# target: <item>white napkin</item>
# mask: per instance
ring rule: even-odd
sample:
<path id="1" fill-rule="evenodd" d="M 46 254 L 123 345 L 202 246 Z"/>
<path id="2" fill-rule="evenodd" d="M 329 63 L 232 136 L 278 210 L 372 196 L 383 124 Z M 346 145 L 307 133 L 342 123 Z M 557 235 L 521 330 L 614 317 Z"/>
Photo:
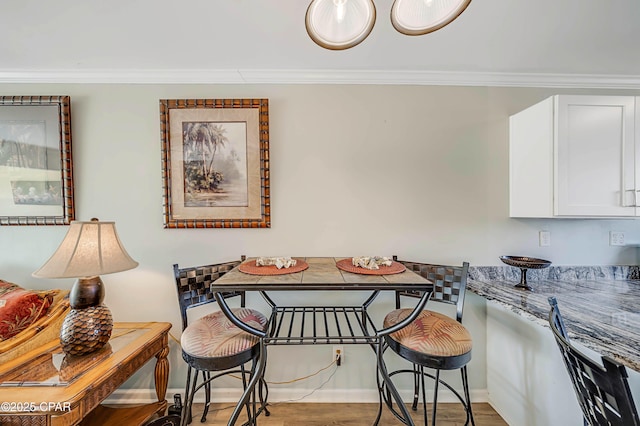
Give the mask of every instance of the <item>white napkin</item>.
<path id="1" fill-rule="evenodd" d="M 296 265 L 296 260 L 289 257 L 260 257 L 256 259 L 256 266 L 268 266 L 275 265 L 279 269 L 284 268 L 288 268 Z"/>
<path id="2" fill-rule="evenodd" d="M 377 270 L 381 266 L 392 266 L 392 259 L 388 257 L 372 256 L 362 256 L 360 257 L 352 257 L 352 263 L 354 266 L 372 270 Z"/>

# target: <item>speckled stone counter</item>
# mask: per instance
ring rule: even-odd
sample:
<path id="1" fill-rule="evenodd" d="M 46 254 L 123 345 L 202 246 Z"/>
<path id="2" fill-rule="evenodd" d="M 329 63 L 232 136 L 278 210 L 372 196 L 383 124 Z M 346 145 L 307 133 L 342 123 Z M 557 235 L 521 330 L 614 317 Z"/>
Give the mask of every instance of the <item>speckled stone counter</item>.
<path id="1" fill-rule="evenodd" d="M 514 287 L 520 280 L 520 270 L 512 267 L 490 266 L 492 267 L 471 267 L 469 273 L 468 290 L 489 300 L 494 301 L 523 317 L 527 318 L 543 326 L 548 327 L 548 314 L 550 308 L 547 299 L 551 295 L 557 298 L 560 310 L 567 326 L 570 338 L 599 353 L 613 358 L 634 370 L 640 371 L 640 267 L 630 266 L 571 267 L 555 266 L 540 270 L 529 270 L 527 274 L 528 283 L 535 290 L 527 291 Z"/>

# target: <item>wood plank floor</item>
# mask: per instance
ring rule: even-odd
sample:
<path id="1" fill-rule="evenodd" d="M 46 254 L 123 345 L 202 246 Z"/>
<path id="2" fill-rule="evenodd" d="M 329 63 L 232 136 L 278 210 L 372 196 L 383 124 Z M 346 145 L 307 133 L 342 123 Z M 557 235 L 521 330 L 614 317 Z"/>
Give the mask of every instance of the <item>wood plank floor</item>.
<path id="1" fill-rule="evenodd" d="M 378 404 L 352 403 L 278 403 L 269 406 L 270 416 L 261 415 L 258 419 L 258 426 L 372 426 L 377 412 Z M 226 425 L 233 409 L 230 405 L 220 404 L 211 404 L 206 423 L 200 423 L 200 418 L 203 408 L 203 404 L 194 404 L 192 425 L 199 424 L 221 426 Z M 459 404 L 438 404 L 438 426 L 460 426 L 465 424 L 465 415 Z M 475 424 L 479 426 L 508 426 L 488 403 L 473 403 L 473 408 Z M 403 424 L 385 408 L 379 426 L 394 426 Z M 417 426 L 424 424 L 422 418 L 422 411 L 411 412 Z M 240 419 L 246 422 L 246 415 Z M 431 414 L 429 403 L 428 408 Z"/>

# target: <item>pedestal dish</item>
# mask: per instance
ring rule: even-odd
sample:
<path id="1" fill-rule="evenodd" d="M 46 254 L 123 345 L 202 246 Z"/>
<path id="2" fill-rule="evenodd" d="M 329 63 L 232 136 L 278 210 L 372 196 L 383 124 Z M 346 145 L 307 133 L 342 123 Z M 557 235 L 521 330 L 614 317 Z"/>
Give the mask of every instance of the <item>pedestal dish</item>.
<path id="1" fill-rule="evenodd" d="M 552 263 L 550 261 L 541 259 L 523 256 L 500 256 L 500 260 L 507 265 L 517 267 L 521 270 L 521 278 L 519 283 L 515 287 L 530 291 L 534 289 L 527 284 L 527 269 L 541 269 L 549 267 Z"/>

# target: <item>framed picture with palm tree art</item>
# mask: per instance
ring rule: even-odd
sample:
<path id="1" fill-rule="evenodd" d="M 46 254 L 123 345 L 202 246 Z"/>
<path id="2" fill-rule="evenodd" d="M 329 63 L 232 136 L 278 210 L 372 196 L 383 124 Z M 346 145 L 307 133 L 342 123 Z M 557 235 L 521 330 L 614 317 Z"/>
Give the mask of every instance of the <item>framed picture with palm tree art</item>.
<path id="1" fill-rule="evenodd" d="M 164 228 L 270 228 L 269 131 L 268 99 L 200 99 L 172 100 L 160 100 L 163 179 Z"/>

